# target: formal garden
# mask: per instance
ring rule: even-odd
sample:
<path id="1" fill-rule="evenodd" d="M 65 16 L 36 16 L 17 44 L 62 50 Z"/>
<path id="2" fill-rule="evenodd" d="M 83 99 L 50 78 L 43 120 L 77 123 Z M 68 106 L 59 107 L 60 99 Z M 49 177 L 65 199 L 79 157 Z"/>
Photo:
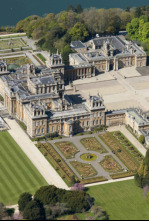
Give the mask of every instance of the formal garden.
<path id="1" fill-rule="evenodd" d="M 123 134 L 118 131 L 114 132 L 108 132 L 99 134 L 91 135 L 87 135 L 82 139 L 79 137 L 67 138 L 60 140 L 55 141 L 55 140 L 46 142 L 44 141 L 38 142 L 37 146 L 57 172 L 61 176 L 68 186 L 71 186 L 73 183 L 78 182 L 86 184 L 96 182 L 106 181 L 110 179 L 115 179 L 133 176 L 135 175 L 143 159 L 143 157 L 139 151 L 136 148 Z"/>
<path id="2" fill-rule="evenodd" d="M 4 40 L 0 40 L 0 50 L 11 49 L 25 47 L 26 45 L 26 43 L 20 38 L 16 38 L 18 39 L 10 39 Z"/>
<path id="3" fill-rule="evenodd" d="M 104 157 L 103 161 L 100 162 L 100 164 L 104 169 L 106 171 L 110 173 L 115 173 L 124 171 L 123 170 L 123 169 L 120 164 L 116 162 L 116 161 L 112 156 L 108 155 L 109 156 L 105 156 L 105 159 Z"/>
<path id="4" fill-rule="evenodd" d="M 86 178 L 93 177 L 97 175 L 97 171 L 95 170 L 91 164 L 81 163 L 76 161 L 72 161 L 71 164 L 80 175 L 82 178 Z"/>
<path id="5" fill-rule="evenodd" d="M 66 159 L 70 159 L 75 157 L 76 153 L 80 152 L 79 151 L 75 146 L 73 143 L 69 142 L 65 142 L 67 141 L 63 142 L 56 142 L 55 144 L 58 149 L 59 149 Z"/>
<path id="6" fill-rule="evenodd" d="M 81 140 L 81 142 L 87 150 L 92 151 L 96 151 L 100 153 L 107 153 L 107 152 L 104 147 L 103 147 L 101 143 L 99 143 L 99 142 L 96 138 L 92 137 L 88 137 L 90 138 L 85 138 Z"/>

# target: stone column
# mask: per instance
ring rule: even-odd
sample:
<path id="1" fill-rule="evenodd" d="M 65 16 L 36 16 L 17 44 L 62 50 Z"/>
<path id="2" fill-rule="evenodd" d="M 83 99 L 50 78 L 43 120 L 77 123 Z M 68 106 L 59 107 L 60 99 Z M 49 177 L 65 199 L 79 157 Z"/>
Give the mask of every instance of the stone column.
<path id="1" fill-rule="evenodd" d="M 108 60 L 106 60 L 106 71 L 109 72 L 110 66 L 110 61 Z"/>

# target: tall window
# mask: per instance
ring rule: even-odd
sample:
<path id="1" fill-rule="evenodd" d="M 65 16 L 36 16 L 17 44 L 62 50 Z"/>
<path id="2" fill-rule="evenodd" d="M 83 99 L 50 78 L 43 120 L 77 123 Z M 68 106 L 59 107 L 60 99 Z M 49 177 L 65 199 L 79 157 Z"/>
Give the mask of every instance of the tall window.
<path id="1" fill-rule="evenodd" d="M 44 135 L 44 129 L 43 127 L 42 132 Z"/>

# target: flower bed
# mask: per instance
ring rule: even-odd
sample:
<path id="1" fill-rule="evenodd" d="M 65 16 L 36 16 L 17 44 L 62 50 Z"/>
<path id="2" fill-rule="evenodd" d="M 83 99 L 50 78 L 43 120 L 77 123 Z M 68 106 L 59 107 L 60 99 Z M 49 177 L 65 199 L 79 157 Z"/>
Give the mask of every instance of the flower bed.
<path id="1" fill-rule="evenodd" d="M 118 141 L 117 137 L 114 137 L 115 132 L 113 133 L 107 132 L 107 133 L 100 135 L 100 137 L 112 151 L 124 164 L 128 169 L 129 170 L 135 172 L 138 170 L 140 164 L 135 156 L 131 154 L 127 147 L 126 146 L 126 142 L 125 144 L 119 140 Z M 125 139 L 123 136 L 122 140 L 125 141 Z M 129 142 L 128 145 L 130 145 Z M 139 153 L 140 155 L 139 151 L 137 154 Z M 118 133 L 120 133 L 119 131 Z"/>
<path id="2" fill-rule="evenodd" d="M 106 171 L 110 173 L 117 173 L 122 171 L 123 170 L 120 164 L 117 163 L 115 159 L 111 156 L 109 155 L 110 156 L 105 156 L 104 160 L 100 162 L 100 164 L 104 169 Z"/>
<path id="3" fill-rule="evenodd" d="M 93 177 L 97 175 L 97 171 L 94 169 L 92 165 L 78 162 L 79 161 L 74 161 L 70 162 L 71 164 L 80 175 L 84 178 Z"/>
<path id="4" fill-rule="evenodd" d="M 74 175 L 75 177 L 75 179 L 78 180 L 77 176 L 74 173 L 61 157 L 50 143 L 42 144 L 38 143 L 37 146 L 41 151 L 44 155 L 50 162 L 55 169 L 64 180 L 66 180 L 69 185 L 71 184 L 71 179 Z"/>
<path id="5" fill-rule="evenodd" d="M 66 159 L 70 159 L 75 157 L 76 153 L 80 152 L 79 151 L 74 145 L 73 143 L 64 141 L 65 142 L 59 142 L 55 143 L 56 147 L 59 149 Z"/>
<path id="6" fill-rule="evenodd" d="M 90 138 L 83 138 L 81 141 L 81 142 L 86 149 L 92 151 L 96 151 L 102 154 L 103 153 L 107 153 L 107 151 L 105 149 L 97 139 L 93 137 L 88 137 Z"/>

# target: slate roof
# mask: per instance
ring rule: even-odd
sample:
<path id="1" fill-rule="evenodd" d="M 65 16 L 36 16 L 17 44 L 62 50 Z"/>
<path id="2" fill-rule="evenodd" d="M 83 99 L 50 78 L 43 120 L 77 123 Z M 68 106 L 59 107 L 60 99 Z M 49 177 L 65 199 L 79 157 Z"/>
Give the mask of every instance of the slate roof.
<path id="1" fill-rule="evenodd" d="M 72 41 L 71 43 L 71 47 L 75 48 L 73 49 L 86 48 L 86 46 L 80 41 Z"/>

